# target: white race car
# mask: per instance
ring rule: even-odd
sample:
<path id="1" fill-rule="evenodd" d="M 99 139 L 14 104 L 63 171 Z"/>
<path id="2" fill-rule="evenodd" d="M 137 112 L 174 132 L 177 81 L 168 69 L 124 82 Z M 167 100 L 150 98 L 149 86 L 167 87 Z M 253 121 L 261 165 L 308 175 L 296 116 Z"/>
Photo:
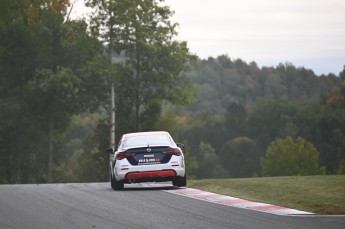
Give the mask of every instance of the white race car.
<path id="1" fill-rule="evenodd" d="M 105 153 L 114 154 L 110 163 L 111 175 L 111 187 L 115 190 L 122 190 L 124 187 L 124 183 L 157 182 L 172 181 L 173 185 L 179 187 L 186 186 L 186 177 L 184 156 L 182 151 L 183 147 L 183 144 L 176 144 L 168 132 L 162 131 L 157 131 L 153 132 L 143 132 L 124 134 L 120 141 L 116 152 L 111 148 L 107 149 Z"/>

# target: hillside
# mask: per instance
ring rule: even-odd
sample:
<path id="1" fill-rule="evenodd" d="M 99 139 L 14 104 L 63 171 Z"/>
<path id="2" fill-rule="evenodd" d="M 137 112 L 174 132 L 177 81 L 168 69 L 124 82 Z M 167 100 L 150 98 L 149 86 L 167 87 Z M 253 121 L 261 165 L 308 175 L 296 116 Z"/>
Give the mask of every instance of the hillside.
<path id="1" fill-rule="evenodd" d="M 239 59 L 233 60 L 226 55 L 204 60 L 199 60 L 191 66 L 189 71 L 183 74 L 193 82 L 195 93 L 194 103 L 181 109 L 176 119 L 178 135 L 187 142 L 190 160 L 194 162 L 190 172 L 198 178 L 223 177 L 248 177 L 261 174 L 260 161 L 265 154 L 268 145 L 278 138 L 283 138 L 290 136 L 294 138 L 301 137 L 312 143 L 317 149 L 319 153 L 319 166 L 332 175 L 338 171 L 345 156 L 345 127 L 343 111 L 345 106 L 344 91 L 340 91 L 343 79 L 332 74 L 318 76 L 314 74 L 312 70 L 296 67 L 288 63 L 272 67 L 259 68 L 254 62 L 249 64 Z M 204 172 L 208 168 L 214 168 L 208 172 Z"/>

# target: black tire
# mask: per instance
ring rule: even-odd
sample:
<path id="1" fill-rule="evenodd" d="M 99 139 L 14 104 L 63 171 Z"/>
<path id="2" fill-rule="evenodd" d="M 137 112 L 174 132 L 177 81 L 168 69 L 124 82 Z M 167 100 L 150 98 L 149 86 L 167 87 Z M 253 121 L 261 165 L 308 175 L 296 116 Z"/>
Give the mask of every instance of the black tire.
<path id="1" fill-rule="evenodd" d="M 173 185 L 178 187 L 182 187 L 187 185 L 187 182 L 186 175 L 183 177 L 178 177 L 178 176 L 174 178 L 173 182 L 172 180 Z"/>
<path id="2" fill-rule="evenodd" d="M 115 190 L 123 190 L 124 188 L 124 181 L 117 181 L 115 177 L 110 180 L 112 180 L 111 185 L 112 183 L 112 188 Z"/>
<path id="3" fill-rule="evenodd" d="M 114 189 L 114 183 L 113 176 L 111 176 L 111 182 L 110 180 L 111 184 L 111 188 Z"/>

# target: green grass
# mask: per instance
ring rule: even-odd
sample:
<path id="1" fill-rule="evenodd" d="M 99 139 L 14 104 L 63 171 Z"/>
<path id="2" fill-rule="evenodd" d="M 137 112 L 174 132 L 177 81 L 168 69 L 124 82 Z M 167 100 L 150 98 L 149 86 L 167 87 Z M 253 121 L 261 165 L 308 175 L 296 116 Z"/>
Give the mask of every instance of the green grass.
<path id="1" fill-rule="evenodd" d="M 249 178 L 231 179 L 218 179 L 196 180 L 190 180 L 188 184 L 189 187 L 226 195 L 245 199 L 253 201 L 268 203 L 272 204 L 320 214 L 324 214 L 345 215 L 345 175 L 335 175 L 333 176 L 300 176 L 278 177 Z"/>

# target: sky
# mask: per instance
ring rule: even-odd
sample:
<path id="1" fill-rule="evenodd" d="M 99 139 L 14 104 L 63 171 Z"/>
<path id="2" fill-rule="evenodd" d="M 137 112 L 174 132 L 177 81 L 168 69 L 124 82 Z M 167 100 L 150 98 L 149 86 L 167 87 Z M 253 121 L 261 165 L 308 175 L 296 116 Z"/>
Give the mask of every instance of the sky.
<path id="1" fill-rule="evenodd" d="M 338 75 L 345 64 L 345 0 L 165 0 L 165 4 L 169 6 L 175 13 L 171 21 L 179 23 L 177 40 L 187 41 L 190 51 L 203 59 L 210 57 L 216 57 L 223 54 L 227 55 L 232 59 L 241 59 L 249 63 L 254 61 L 260 66 L 276 66 L 280 63 L 290 62 L 297 67 L 304 67 L 312 70 L 318 75 L 332 73 Z M 82 0 L 77 0 L 73 10 L 73 15 L 86 15 L 86 11 Z"/>

